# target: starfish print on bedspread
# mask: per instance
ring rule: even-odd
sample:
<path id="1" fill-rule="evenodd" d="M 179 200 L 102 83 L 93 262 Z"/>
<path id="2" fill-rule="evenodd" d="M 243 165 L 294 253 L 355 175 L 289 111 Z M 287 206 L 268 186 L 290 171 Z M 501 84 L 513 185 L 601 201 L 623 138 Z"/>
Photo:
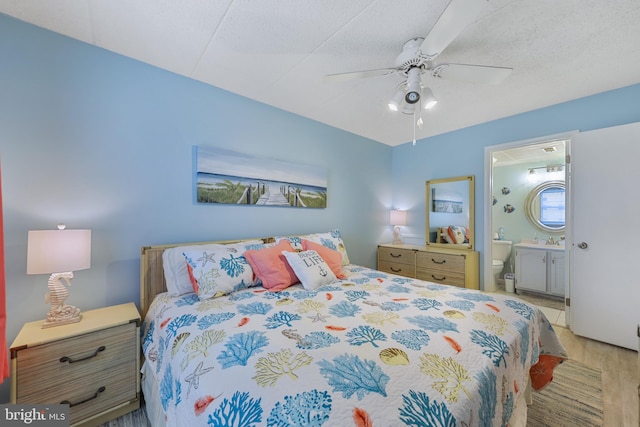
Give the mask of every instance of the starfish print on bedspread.
<path id="1" fill-rule="evenodd" d="M 201 376 L 214 369 L 214 367 L 203 368 L 203 361 L 198 364 L 198 365 L 192 373 L 185 378 L 189 385 L 187 392 L 187 398 L 191 389 L 191 388 L 198 389 L 200 376 Z"/>
<path id="2" fill-rule="evenodd" d="M 324 315 L 320 313 L 316 313 L 315 315 L 311 316 L 306 316 L 310 319 L 311 319 L 313 323 L 320 322 L 325 322 L 326 324 L 326 320 L 329 316 L 328 315 Z"/>

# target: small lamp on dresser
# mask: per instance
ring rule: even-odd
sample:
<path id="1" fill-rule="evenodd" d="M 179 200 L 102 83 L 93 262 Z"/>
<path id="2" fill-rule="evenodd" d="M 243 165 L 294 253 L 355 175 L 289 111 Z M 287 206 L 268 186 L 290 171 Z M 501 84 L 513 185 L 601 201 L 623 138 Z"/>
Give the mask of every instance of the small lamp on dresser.
<path id="1" fill-rule="evenodd" d="M 45 301 L 50 304 L 50 310 L 41 328 L 45 328 L 79 322 L 82 318 L 79 308 L 64 303 L 69 295 L 69 287 L 73 278 L 73 271 L 86 269 L 90 268 L 91 250 L 91 230 L 66 230 L 62 223 L 57 230 L 33 230 L 28 232 L 27 274 L 51 274 L 48 281 L 48 291 L 45 295 Z"/>
<path id="2" fill-rule="evenodd" d="M 403 244 L 400 234 L 400 226 L 406 225 L 406 211 L 396 209 L 390 211 L 390 224 L 394 226 L 394 237 L 393 244 Z"/>

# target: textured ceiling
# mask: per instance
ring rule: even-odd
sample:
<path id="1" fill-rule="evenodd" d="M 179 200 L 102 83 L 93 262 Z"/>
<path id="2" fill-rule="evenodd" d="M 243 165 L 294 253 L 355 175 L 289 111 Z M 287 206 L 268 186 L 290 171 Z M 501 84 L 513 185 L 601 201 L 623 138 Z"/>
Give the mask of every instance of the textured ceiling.
<path id="1" fill-rule="evenodd" d="M 402 79 L 394 75 L 327 84 L 322 78 L 327 74 L 392 67 L 406 40 L 427 35 L 447 5 L 449 0 L 315 0 L 311 1 L 289 0 L 0 0 L 0 12 L 33 24 L 170 71 L 392 146 L 413 140 L 413 117 L 389 111 L 386 104 Z M 512 74 L 498 86 L 466 83 L 429 77 L 422 79 L 440 101 L 435 108 L 423 113 L 424 125 L 417 133 L 418 139 L 640 82 L 640 2 L 636 0 L 491 0 L 477 20 L 467 27 L 437 58 L 437 62 L 491 65 L 514 68 Z"/>

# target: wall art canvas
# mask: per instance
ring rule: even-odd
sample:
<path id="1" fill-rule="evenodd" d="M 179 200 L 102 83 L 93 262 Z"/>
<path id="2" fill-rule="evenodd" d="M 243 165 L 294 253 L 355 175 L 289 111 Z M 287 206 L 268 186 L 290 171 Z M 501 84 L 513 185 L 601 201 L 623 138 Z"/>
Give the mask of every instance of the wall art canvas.
<path id="1" fill-rule="evenodd" d="M 457 181 L 455 182 L 449 182 L 441 183 L 431 188 L 431 212 L 437 213 L 456 214 L 461 214 L 464 210 L 463 201 L 467 198 L 463 196 L 466 190 L 467 183 L 463 181 Z"/>
<path id="2" fill-rule="evenodd" d="M 433 199 L 433 212 L 440 213 L 462 213 L 463 207 L 462 202 L 450 200 L 437 200 Z"/>
<path id="3" fill-rule="evenodd" d="M 252 156 L 213 147 L 195 146 L 195 190 L 197 202 L 209 204 L 228 204 L 262 206 L 277 206 L 307 208 L 327 208 L 327 172 L 325 168 Z"/>

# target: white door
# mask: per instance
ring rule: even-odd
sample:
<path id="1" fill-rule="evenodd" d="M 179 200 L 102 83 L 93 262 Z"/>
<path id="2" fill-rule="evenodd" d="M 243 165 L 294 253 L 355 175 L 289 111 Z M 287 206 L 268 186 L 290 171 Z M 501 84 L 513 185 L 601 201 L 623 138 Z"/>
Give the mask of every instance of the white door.
<path id="1" fill-rule="evenodd" d="M 569 225 L 572 229 L 571 235 L 570 282 L 571 307 L 570 316 L 571 329 L 578 335 L 636 350 L 638 345 L 637 326 L 640 322 L 640 250 L 640 170 L 640 123 L 636 123 L 576 134 L 571 143 L 571 196 L 573 200 Z"/>

